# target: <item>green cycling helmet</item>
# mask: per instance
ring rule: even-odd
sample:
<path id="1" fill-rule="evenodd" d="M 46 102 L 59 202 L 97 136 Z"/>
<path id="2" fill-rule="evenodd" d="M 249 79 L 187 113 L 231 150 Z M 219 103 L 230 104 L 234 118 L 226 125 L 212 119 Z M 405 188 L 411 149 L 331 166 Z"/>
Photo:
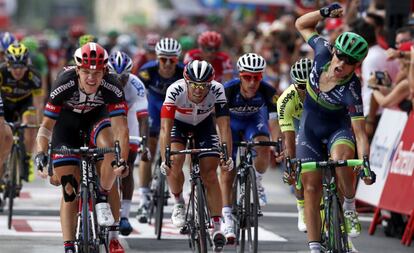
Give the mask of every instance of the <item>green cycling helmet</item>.
<path id="1" fill-rule="evenodd" d="M 31 36 L 27 36 L 29 37 L 25 37 L 21 42 L 30 52 L 37 52 L 39 48 L 39 44 L 37 39 Z"/>
<path id="2" fill-rule="evenodd" d="M 96 42 L 96 39 L 94 35 L 88 34 L 86 34 L 79 37 L 79 47 L 81 47 L 86 44 L 90 42 Z"/>
<path id="3" fill-rule="evenodd" d="M 360 61 L 364 59 L 368 52 L 368 44 L 365 39 L 361 36 L 355 33 L 351 32 L 345 32 L 341 34 L 340 34 L 336 40 L 335 43 L 335 48 L 342 52 L 358 61 Z"/>

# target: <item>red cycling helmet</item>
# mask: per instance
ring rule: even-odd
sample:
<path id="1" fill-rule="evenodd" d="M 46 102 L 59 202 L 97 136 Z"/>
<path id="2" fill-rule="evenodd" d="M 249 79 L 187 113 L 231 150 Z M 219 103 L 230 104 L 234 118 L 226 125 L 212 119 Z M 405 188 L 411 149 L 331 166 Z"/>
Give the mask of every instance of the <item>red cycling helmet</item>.
<path id="1" fill-rule="evenodd" d="M 84 25 L 80 24 L 75 24 L 71 26 L 69 30 L 69 36 L 71 36 L 73 38 L 78 38 L 83 35 L 86 34 L 86 30 Z"/>
<path id="2" fill-rule="evenodd" d="M 203 47 L 214 48 L 219 48 L 221 44 L 222 40 L 222 38 L 220 34 L 214 31 L 206 31 L 201 34 L 200 34 L 198 38 L 198 42 L 199 46 Z"/>
<path id="3" fill-rule="evenodd" d="M 77 66 L 83 68 L 100 70 L 106 68 L 108 61 L 108 55 L 106 51 L 103 47 L 98 44 L 93 42 L 90 42 L 79 48 L 75 51 L 74 58 L 75 62 Z"/>

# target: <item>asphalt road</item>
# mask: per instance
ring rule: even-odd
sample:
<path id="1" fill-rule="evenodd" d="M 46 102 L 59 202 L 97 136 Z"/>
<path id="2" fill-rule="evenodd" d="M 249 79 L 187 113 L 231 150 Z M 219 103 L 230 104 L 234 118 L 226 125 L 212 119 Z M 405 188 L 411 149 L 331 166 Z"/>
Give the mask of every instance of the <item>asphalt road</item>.
<path id="1" fill-rule="evenodd" d="M 20 198 L 15 201 L 15 213 L 12 230 L 7 230 L 7 210 L 0 214 L 0 252 L 14 253 L 27 252 L 36 253 L 63 252 L 58 212 L 60 188 L 52 187 L 46 182 L 38 179 L 34 182 L 25 185 Z M 264 215 L 259 221 L 260 225 L 259 238 L 259 252 L 307 252 L 306 234 L 297 231 L 297 217 L 294 197 L 287 186 L 282 184 L 280 171 L 274 170 L 269 170 L 264 182 L 268 197 L 269 204 L 263 208 Z M 169 218 L 171 210 L 171 204 L 166 209 L 163 232 L 163 239 L 159 241 L 155 239 L 152 225 L 139 224 L 135 218 L 137 208 L 136 195 L 134 195 L 132 211 L 130 220 L 135 230 L 129 237 L 121 237 L 121 241 L 127 252 L 189 252 L 187 237 L 179 234 L 178 230 L 172 226 Z M 372 214 L 360 214 L 363 231 L 360 237 L 353 240 L 355 246 L 360 252 L 367 253 L 394 252 L 413 252 L 413 248 L 402 245 L 399 239 L 385 237 L 380 226 L 372 237 L 367 232 Z M 234 252 L 234 247 L 228 246 L 224 252 Z"/>

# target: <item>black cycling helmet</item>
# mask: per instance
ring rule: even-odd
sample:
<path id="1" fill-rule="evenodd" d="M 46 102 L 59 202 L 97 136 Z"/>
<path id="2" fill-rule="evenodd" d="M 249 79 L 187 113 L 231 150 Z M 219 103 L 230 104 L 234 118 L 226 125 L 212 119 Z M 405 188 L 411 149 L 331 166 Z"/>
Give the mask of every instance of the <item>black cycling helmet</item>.
<path id="1" fill-rule="evenodd" d="M 186 80 L 191 82 L 202 83 L 209 83 L 215 78 L 214 69 L 211 64 L 206 61 L 194 60 L 192 61 L 191 61 L 185 66 L 183 75 L 185 79 Z"/>

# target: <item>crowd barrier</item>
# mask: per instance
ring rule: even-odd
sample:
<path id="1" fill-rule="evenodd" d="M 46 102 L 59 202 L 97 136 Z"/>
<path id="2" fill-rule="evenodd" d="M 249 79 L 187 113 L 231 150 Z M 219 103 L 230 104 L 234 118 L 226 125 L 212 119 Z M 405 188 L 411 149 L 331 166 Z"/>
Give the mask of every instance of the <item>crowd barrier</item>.
<path id="1" fill-rule="evenodd" d="M 356 197 L 359 200 L 375 206 L 375 213 L 369 229 L 369 234 L 374 234 L 377 225 L 381 223 L 381 209 L 391 211 L 409 216 L 407 224 L 405 228 L 401 243 L 407 246 L 410 246 L 414 232 L 414 177 L 413 173 L 414 167 L 414 115 L 412 112 L 409 116 L 404 112 L 388 109 L 384 111 L 379 123 L 372 142 L 370 155 L 371 169 L 377 173 L 377 181 L 373 186 L 368 186 L 362 183 L 358 187 Z"/>

